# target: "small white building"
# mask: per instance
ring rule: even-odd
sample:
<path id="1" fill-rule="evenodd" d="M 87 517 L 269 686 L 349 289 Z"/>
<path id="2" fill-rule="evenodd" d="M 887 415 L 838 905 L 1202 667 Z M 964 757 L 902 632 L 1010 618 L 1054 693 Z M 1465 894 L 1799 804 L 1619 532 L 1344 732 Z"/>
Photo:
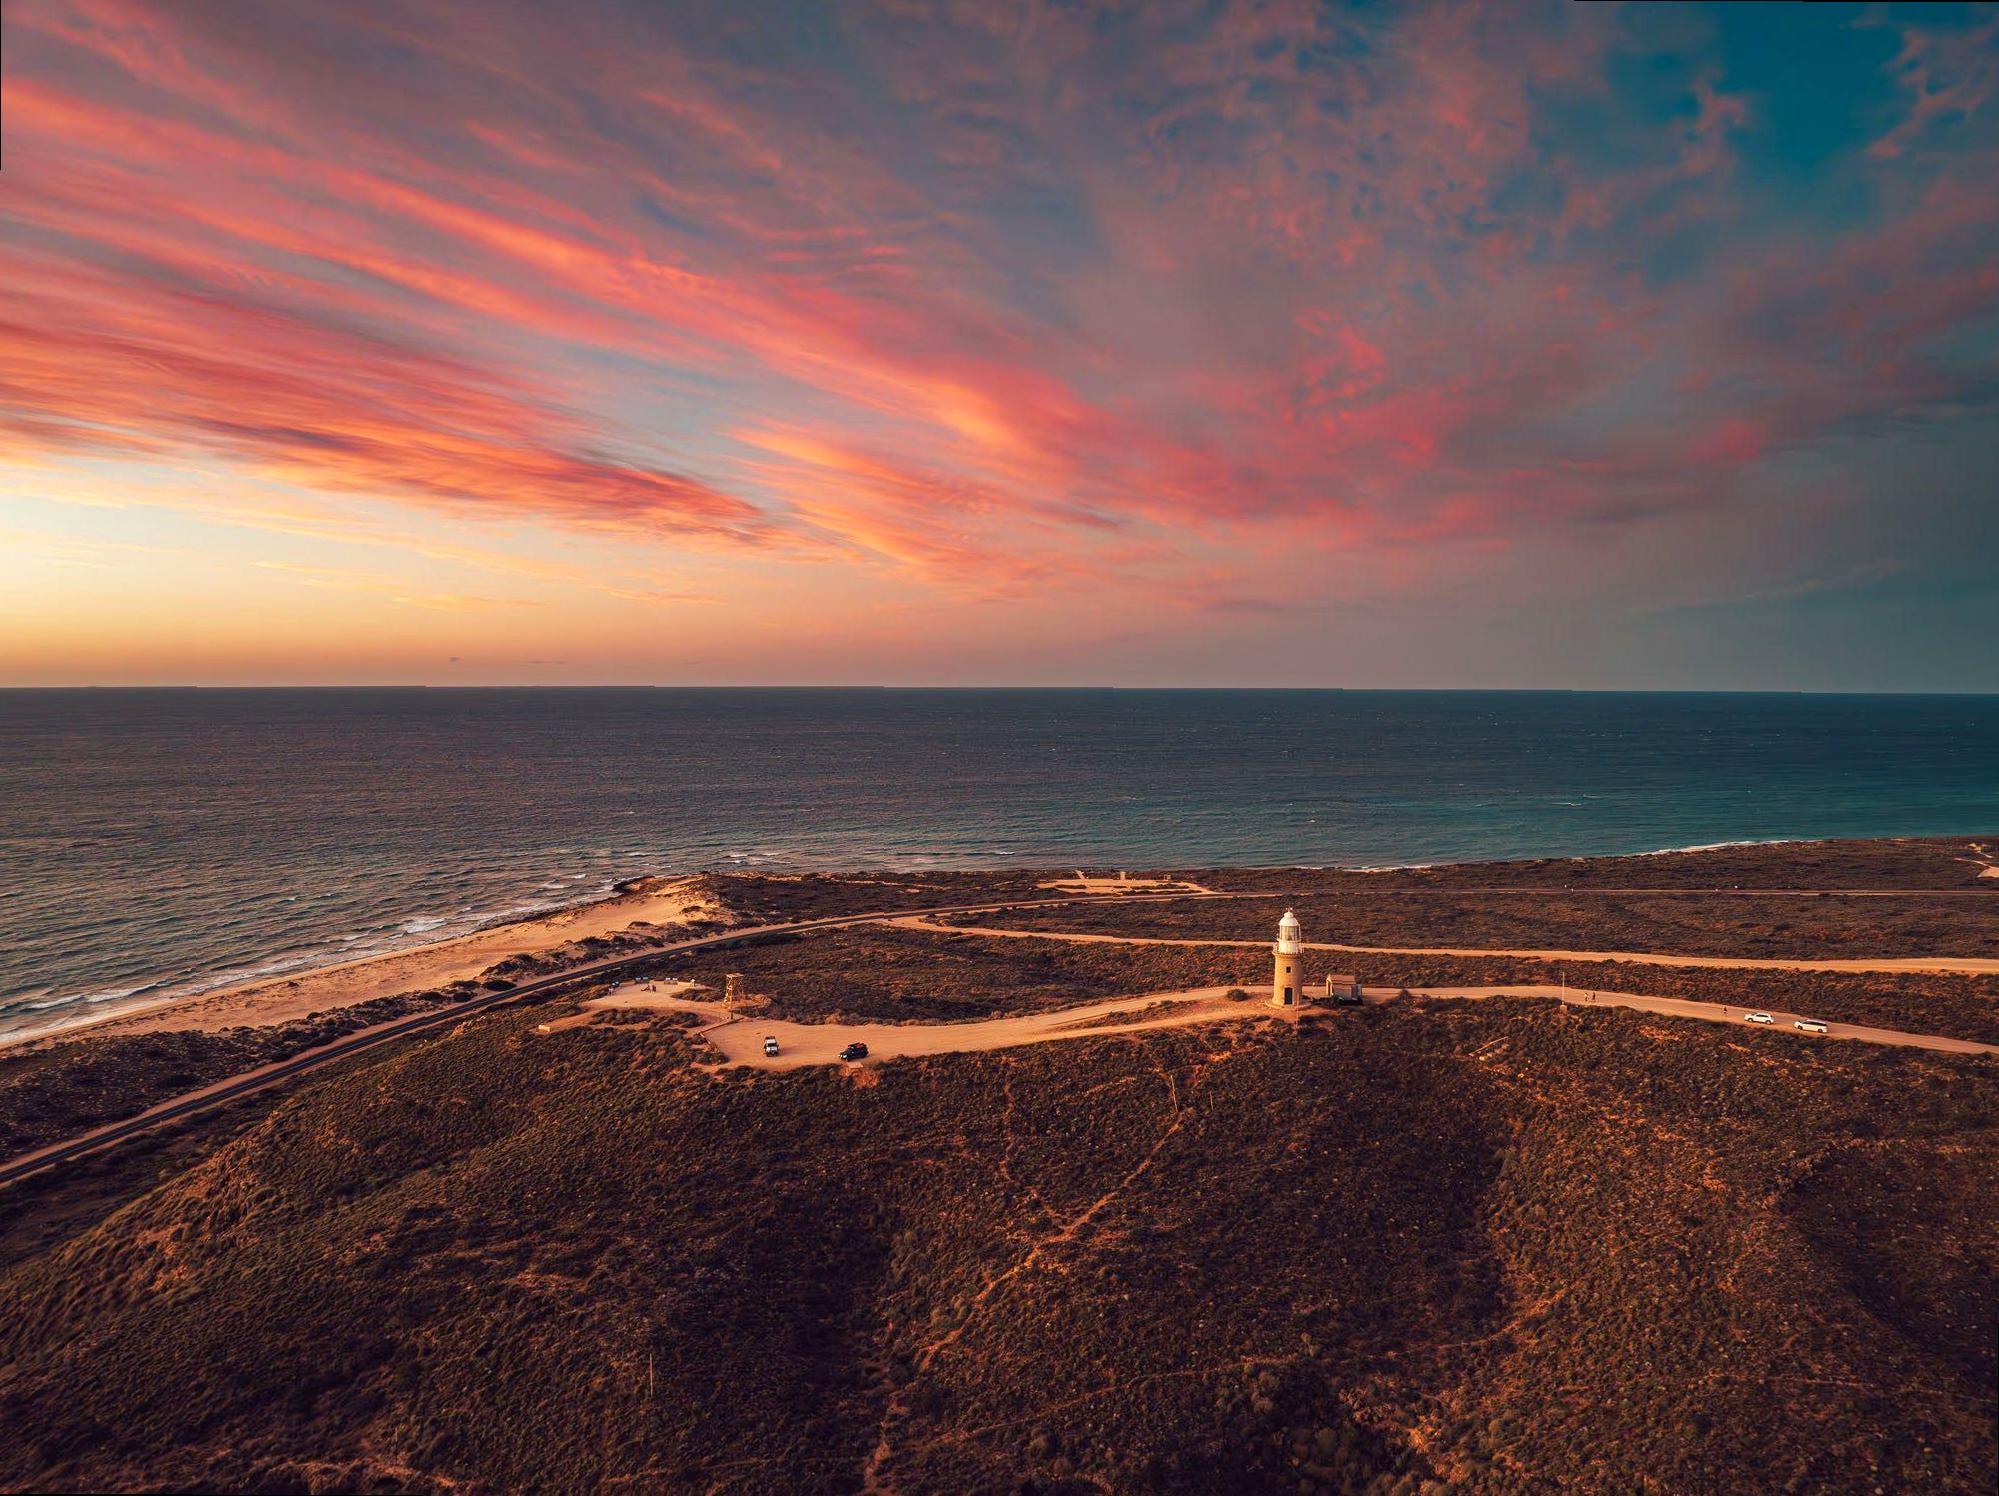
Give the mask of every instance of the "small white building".
<path id="1" fill-rule="evenodd" d="M 1363 1000 L 1362 987 L 1357 977 L 1351 974 L 1333 973 L 1327 977 L 1326 997 L 1329 1002 L 1348 1004 L 1358 1004 Z"/>

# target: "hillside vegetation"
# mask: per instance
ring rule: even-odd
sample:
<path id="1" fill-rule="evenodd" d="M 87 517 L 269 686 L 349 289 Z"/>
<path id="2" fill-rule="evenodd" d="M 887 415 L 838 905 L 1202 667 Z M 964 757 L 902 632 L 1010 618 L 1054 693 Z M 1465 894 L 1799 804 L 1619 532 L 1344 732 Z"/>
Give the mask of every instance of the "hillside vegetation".
<path id="1" fill-rule="evenodd" d="M 741 973 L 752 991 L 771 997 L 777 1015 L 804 1021 L 841 1015 L 856 1019 L 946 1021 L 1060 1007 L 1091 999 L 1244 982 L 1269 984 L 1270 962 L 1268 951 L 1225 947 L 1118 946 L 1057 941 L 1021 940 L 877 926 L 777 938 L 730 950 L 698 953 L 661 962 L 659 973 L 699 981 L 719 991 L 728 972 Z"/>
<path id="2" fill-rule="evenodd" d="M 59 1036 L 0 1049 L 0 1159 L 134 1114 L 165 1098 L 313 1049 L 343 1035 L 476 994 L 474 984 L 462 983 L 433 991 L 382 998 L 281 1024 L 235 1027 L 215 1033 L 170 1030 L 118 1036 Z"/>
<path id="3" fill-rule="evenodd" d="M 1376 1491 L 1988 1489 L 1992 1477 L 1995 1101 L 1993 1065 L 1850 1046 L 1757 1044 L 1728 1031 L 1539 1003 L 1411 1003 L 1283 1025 L 1264 1019 L 854 1070 L 704 1074 L 675 1024 L 623 1024 L 534 1035 L 535 1007 L 486 1019 L 304 1088 L 202 1163 L 0 1277 L 12 1312 L 0 1329 L 0 1484 L 12 1488 L 861 1490 Z"/>
<path id="4" fill-rule="evenodd" d="M 1910 956 L 1999 957 L 1999 881 L 1968 893 L 1826 894 L 1803 897 L 1687 892 L 1664 894 L 1470 892 L 1452 889 L 1388 891 L 1352 888 L 1328 893 L 1320 877 L 1300 872 L 1282 896 L 1303 922 L 1308 940 L 1358 945 L 1614 951 L 1815 960 Z M 970 924 L 1002 919 L 1011 927 L 1159 936 L 1268 939 L 1276 918 L 1269 899 L 1243 899 L 1053 907 L 954 917 Z"/>
<path id="5" fill-rule="evenodd" d="M 0 1489 L 424 1492 L 1367 1493 L 1989 1492 L 1998 1476 L 1999 1063 L 1533 1000 L 1405 1000 L 1284 1022 L 1247 1000 L 1208 1024 L 856 1067 L 720 1068 L 691 1014 L 627 1009 L 541 1031 L 612 978 L 398 1044 L 0 1191 Z M 714 984 L 739 971 L 781 1018 L 945 1021 L 1267 978 L 1275 899 L 1297 902 L 1309 937 L 1368 943 L 1854 955 L 1876 945 L 1985 950 L 1994 885 L 1940 839 L 1364 874 L 1289 869 L 1199 873 L 1202 881 L 1274 897 L 1008 911 L 980 923 L 1252 940 L 1246 947 L 1087 943 L 872 925 L 649 960 L 651 974 Z M 0 1141 L 23 1147 L 448 994 L 414 994 L 280 1028 L 89 1038 L 0 1055 Z M 1798 973 L 1565 962 L 1571 986 L 1673 995 L 1999 1041 L 1999 982 L 1979 977 Z M 715 878 L 742 922 L 1045 897 L 1033 873 Z M 1559 968 L 1518 958 L 1315 953 L 1381 987 L 1547 982 Z M 1735 886 L 1897 889 L 1888 899 L 1722 895 Z M 601 952 L 578 948 L 518 957 L 520 975 Z"/>

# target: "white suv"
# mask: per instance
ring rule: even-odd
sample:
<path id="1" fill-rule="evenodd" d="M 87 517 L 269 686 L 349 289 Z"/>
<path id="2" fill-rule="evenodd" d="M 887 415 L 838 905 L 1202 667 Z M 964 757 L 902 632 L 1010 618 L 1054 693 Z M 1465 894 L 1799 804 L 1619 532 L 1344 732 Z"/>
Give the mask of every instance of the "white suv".
<path id="1" fill-rule="evenodd" d="M 1748 1022 L 1767 1025 L 1775 1022 L 1772 1015 L 1766 1012 L 1758 1011 L 1751 1011 L 1744 1014 L 1744 1020 Z"/>
<path id="2" fill-rule="evenodd" d="M 767 1057 L 777 1057 L 780 1052 L 779 1043 L 775 1036 L 766 1036 L 763 1041 L 763 1051 Z"/>

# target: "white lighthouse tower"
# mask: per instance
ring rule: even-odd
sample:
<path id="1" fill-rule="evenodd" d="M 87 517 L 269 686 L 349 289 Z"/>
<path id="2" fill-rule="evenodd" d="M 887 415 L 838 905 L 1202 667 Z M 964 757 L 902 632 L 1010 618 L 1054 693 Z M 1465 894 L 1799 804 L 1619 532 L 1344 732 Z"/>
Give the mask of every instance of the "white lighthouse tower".
<path id="1" fill-rule="evenodd" d="M 1302 928 L 1294 912 L 1287 909 L 1279 924 L 1274 950 L 1274 973 L 1271 1001 L 1274 1006 L 1287 1007 L 1299 1005 L 1303 999 L 1303 985 L 1300 968 L 1303 951 Z"/>

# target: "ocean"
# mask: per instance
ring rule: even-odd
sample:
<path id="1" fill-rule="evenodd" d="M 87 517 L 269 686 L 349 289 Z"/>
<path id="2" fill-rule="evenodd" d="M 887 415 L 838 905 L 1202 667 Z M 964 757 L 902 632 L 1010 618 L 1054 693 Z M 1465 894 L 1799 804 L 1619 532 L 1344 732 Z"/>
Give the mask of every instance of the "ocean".
<path id="1" fill-rule="evenodd" d="M 1306 691 L 744 689 L 0 690 L 0 1033 L 67 1022 L 88 1006 L 181 994 L 439 938 L 589 897 L 632 875 L 701 869 L 936 868 L 1304 864 L 1366 867 L 1543 855 L 1619 854 L 1754 840 L 1999 831 L 1999 697 Z"/>

